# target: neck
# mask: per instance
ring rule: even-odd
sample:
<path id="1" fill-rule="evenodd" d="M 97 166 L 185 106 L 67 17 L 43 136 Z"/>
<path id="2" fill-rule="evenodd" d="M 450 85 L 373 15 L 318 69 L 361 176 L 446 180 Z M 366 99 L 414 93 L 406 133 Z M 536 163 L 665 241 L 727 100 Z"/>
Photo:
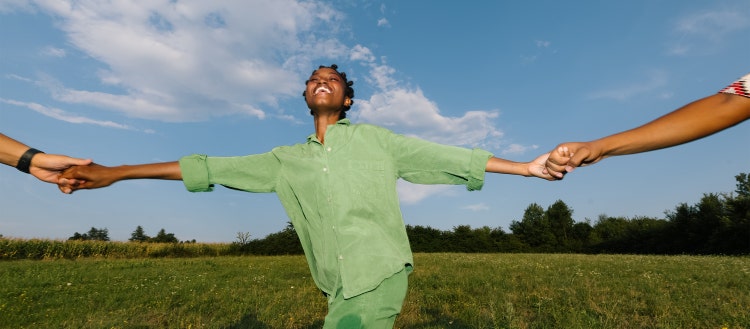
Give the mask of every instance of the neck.
<path id="1" fill-rule="evenodd" d="M 318 114 L 314 114 L 314 122 L 316 135 L 318 139 L 321 143 L 324 143 L 324 139 L 326 131 L 328 126 L 334 124 L 339 120 L 340 112 L 334 112 L 336 113 Z"/>

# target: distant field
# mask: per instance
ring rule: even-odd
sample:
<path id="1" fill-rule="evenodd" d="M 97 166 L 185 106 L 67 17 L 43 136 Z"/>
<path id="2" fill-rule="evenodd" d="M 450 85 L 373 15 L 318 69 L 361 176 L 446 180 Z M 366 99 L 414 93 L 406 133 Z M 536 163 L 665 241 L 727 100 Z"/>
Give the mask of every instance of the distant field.
<path id="1" fill-rule="evenodd" d="M 524 254 L 415 254 L 416 268 L 410 279 L 410 291 L 397 328 L 750 328 L 750 257 L 738 257 Z M 326 311 L 325 300 L 312 282 L 303 256 L 239 257 L 178 258 L 43 260 L 0 261 L 0 328 L 319 328 Z"/>

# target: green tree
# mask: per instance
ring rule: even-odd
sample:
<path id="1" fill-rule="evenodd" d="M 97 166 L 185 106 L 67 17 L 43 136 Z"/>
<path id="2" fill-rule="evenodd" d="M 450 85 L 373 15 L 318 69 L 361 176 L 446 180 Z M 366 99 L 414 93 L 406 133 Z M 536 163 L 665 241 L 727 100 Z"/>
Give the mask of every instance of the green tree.
<path id="1" fill-rule="evenodd" d="M 280 255 L 303 254 L 303 249 L 296 231 L 291 223 L 287 223 L 289 224 L 280 232 L 270 234 L 263 239 L 250 241 L 243 248 L 239 248 L 238 251 L 245 253 L 250 252 L 248 253 L 259 255 Z M 232 244 L 236 246 L 240 244 Z"/>
<path id="2" fill-rule="evenodd" d="M 623 217 L 610 217 L 604 214 L 600 214 L 593 227 L 590 237 L 591 244 L 594 248 L 594 251 L 607 252 L 617 252 L 619 247 L 612 243 L 623 240 L 627 234 L 628 220 Z"/>
<path id="3" fill-rule="evenodd" d="M 72 236 L 67 240 L 84 240 L 105 241 L 109 241 L 110 239 L 108 235 L 108 229 L 104 228 L 102 229 L 98 229 L 94 227 L 90 227 L 92 228 L 86 233 L 82 234 L 75 232 L 73 236 Z"/>
<path id="4" fill-rule="evenodd" d="M 591 237 L 593 232 L 593 228 L 590 223 L 587 218 L 585 222 L 578 222 L 573 225 L 571 235 L 572 240 L 571 245 L 571 250 L 577 252 L 581 252 L 585 251 L 590 246 L 591 242 Z"/>
<path id="5" fill-rule="evenodd" d="M 448 245 L 444 240 L 446 235 L 445 232 L 431 227 L 406 225 L 406 229 L 413 252 L 434 252 L 447 251 Z"/>
<path id="6" fill-rule="evenodd" d="M 562 200 L 558 200 L 546 209 L 545 214 L 545 218 L 549 224 L 549 228 L 556 240 L 556 250 L 561 251 L 569 251 L 569 245 L 574 223 L 572 216 L 573 212 Z"/>
<path id="7" fill-rule="evenodd" d="M 131 234 L 131 236 L 128 241 L 135 242 L 145 242 L 149 241 L 150 237 L 149 236 L 145 234 L 143 227 L 139 225 Z"/>
<path id="8" fill-rule="evenodd" d="M 167 233 L 166 234 L 165 229 L 162 228 L 157 234 L 155 237 L 151 238 L 150 242 L 163 243 L 176 243 L 180 241 L 175 237 L 176 236 L 172 233 Z"/>
<path id="9" fill-rule="evenodd" d="M 525 209 L 523 217 L 521 221 L 511 221 L 510 228 L 514 235 L 518 235 L 519 239 L 536 251 L 553 251 L 556 239 L 550 228 L 549 223 L 545 215 L 544 209 L 536 203 L 532 203 Z"/>
<path id="10" fill-rule="evenodd" d="M 746 173 L 741 173 L 737 175 L 736 174 L 735 178 L 737 182 L 736 187 L 736 192 L 738 196 L 743 197 L 750 197 L 750 176 Z"/>

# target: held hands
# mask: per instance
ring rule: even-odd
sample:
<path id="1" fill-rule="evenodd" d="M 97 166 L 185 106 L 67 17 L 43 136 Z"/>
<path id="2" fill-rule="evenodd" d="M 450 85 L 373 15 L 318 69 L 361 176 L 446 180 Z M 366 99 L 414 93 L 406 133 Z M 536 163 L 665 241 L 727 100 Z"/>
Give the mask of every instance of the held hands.
<path id="1" fill-rule="evenodd" d="M 558 145 L 551 153 L 545 164 L 544 172 L 558 179 L 562 179 L 566 173 L 571 172 L 576 168 L 593 164 L 604 158 L 602 151 L 595 143 L 589 142 L 571 142 Z"/>
<path id="2" fill-rule="evenodd" d="M 545 166 L 548 161 L 548 157 L 551 156 L 549 152 L 538 157 L 532 161 L 528 163 L 528 167 L 527 168 L 530 175 L 536 177 L 551 181 L 560 179 L 563 177 L 557 177 L 550 174 L 547 170 Z"/>
<path id="3" fill-rule="evenodd" d="M 28 169 L 30 174 L 42 181 L 50 183 L 58 183 L 58 176 L 66 169 L 72 166 L 81 165 L 87 165 L 91 163 L 91 159 L 84 159 L 74 158 L 62 155 L 39 153 L 34 156 Z"/>
<path id="4" fill-rule="evenodd" d="M 80 189 L 92 189 L 104 187 L 111 185 L 116 181 L 110 173 L 112 172 L 113 168 L 100 165 L 95 163 L 88 164 L 90 165 L 74 166 L 63 171 L 58 181 L 58 188 L 64 193 L 69 194 Z"/>

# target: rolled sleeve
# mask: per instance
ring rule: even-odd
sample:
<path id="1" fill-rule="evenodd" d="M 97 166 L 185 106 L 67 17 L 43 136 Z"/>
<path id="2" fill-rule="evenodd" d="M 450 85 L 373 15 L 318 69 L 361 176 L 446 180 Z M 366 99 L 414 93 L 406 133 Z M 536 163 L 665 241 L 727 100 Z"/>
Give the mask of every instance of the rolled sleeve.
<path id="1" fill-rule="evenodd" d="M 213 190 L 213 186 L 210 182 L 207 163 L 207 155 L 189 155 L 181 158 L 179 161 L 183 182 L 187 190 L 191 192 L 207 192 Z"/>
<path id="2" fill-rule="evenodd" d="M 468 191 L 480 190 L 483 186 L 485 177 L 487 162 L 493 155 L 493 154 L 485 150 L 475 148 L 472 150 L 471 161 L 469 171 L 468 181 L 466 185 Z"/>

